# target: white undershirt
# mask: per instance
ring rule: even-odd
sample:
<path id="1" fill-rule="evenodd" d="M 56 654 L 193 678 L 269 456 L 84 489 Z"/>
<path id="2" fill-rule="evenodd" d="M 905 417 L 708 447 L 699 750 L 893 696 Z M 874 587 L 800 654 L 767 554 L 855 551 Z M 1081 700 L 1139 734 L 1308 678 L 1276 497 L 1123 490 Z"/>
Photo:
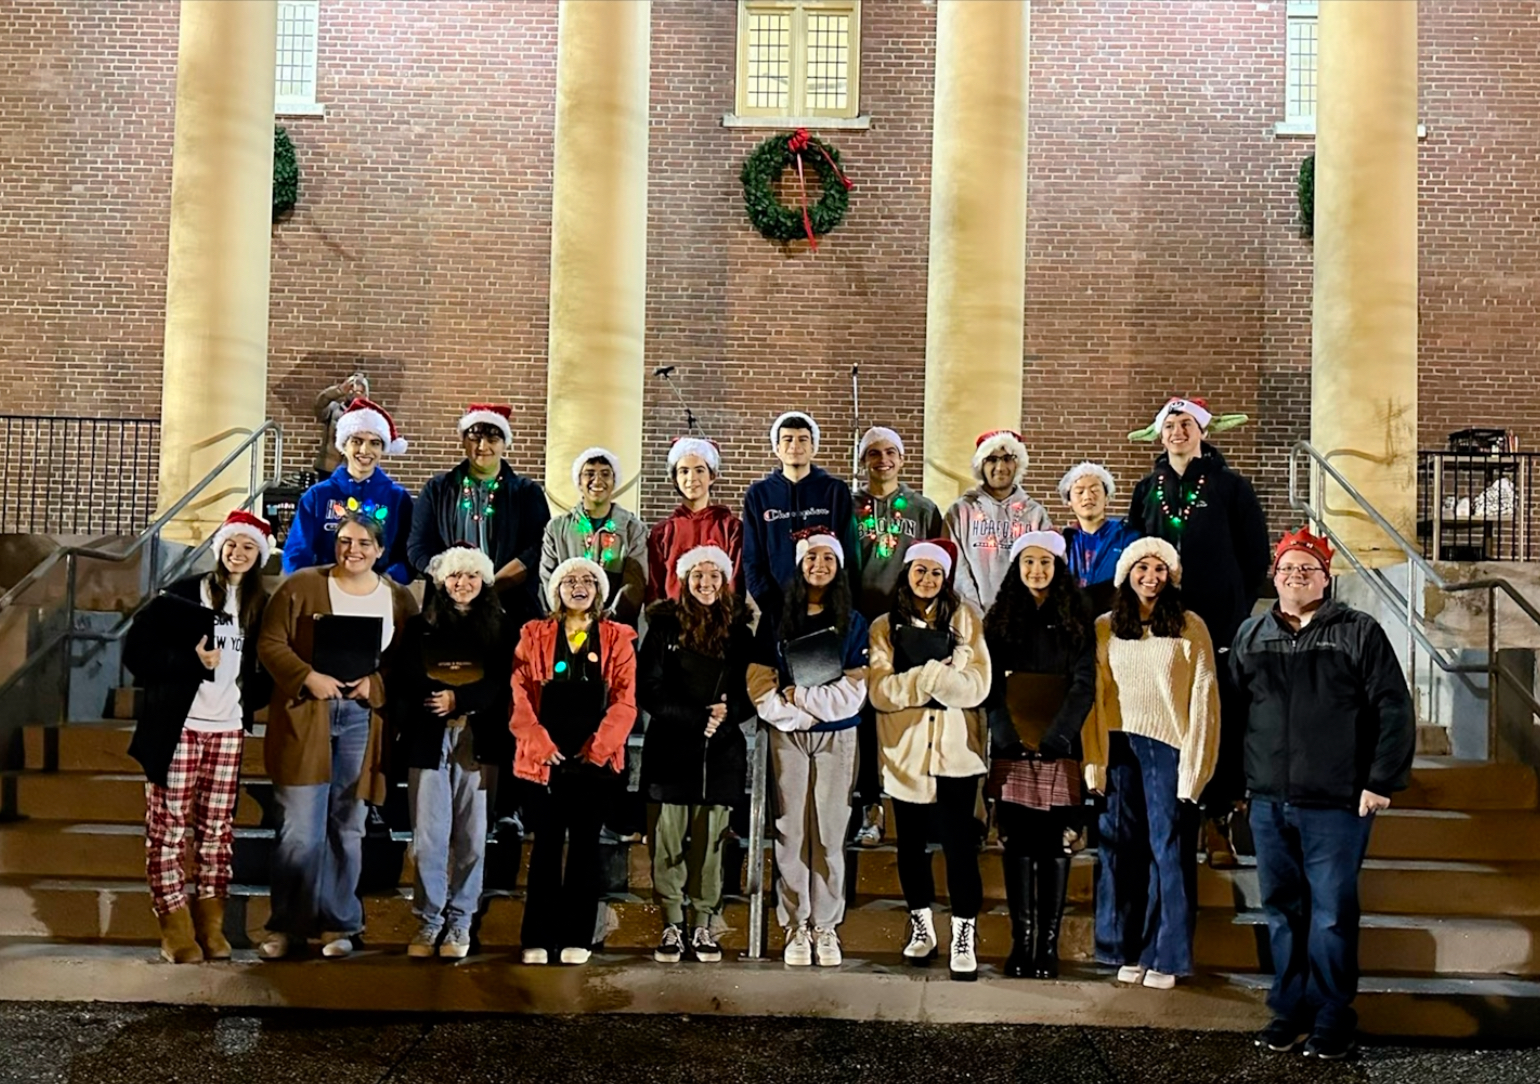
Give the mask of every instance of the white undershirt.
<path id="1" fill-rule="evenodd" d="M 382 618 L 382 631 L 381 652 L 388 648 L 394 634 L 393 615 L 393 594 L 382 575 L 375 589 L 366 595 L 354 595 L 343 591 L 335 577 L 328 576 L 328 587 L 332 613 L 338 615 L 378 617 Z"/>
<path id="2" fill-rule="evenodd" d="M 226 594 L 224 611 L 215 615 L 213 646 L 220 650 L 220 658 L 212 679 L 206 679 L 199 684 L 186 723 L 187 729 L 202 732 L 220 732 L 241 729 L 243 720 L 241 696 L 237 681 L 241 668 L 244 645 L 244 635 L 239 620 L 238 586 L 231 584 Z M 199 586 L 202 605 L 213 608 L 206 577 Z"/>

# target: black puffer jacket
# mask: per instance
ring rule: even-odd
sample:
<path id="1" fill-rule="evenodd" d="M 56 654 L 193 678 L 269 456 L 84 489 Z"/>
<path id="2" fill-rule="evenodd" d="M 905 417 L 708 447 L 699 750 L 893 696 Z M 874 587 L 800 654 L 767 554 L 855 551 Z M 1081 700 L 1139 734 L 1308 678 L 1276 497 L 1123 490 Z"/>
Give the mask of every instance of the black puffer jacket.
<path id="1" fill-rule="evenodd" d="M 435 627 L 423 613 L 411 616 L 396 639 L 390 677 L 388 715 L 396 737 L 398 764 L 407 768 L 436 769 L 440 764 L 446 720 L 431 712 L 424 704 L 429 695 L 449 688 L 456 697 L 455 716 L 466 714 L 475 758 L 479 763 L 511 763 L 514 747 L 509 727 L 513 645 L 514 623 L 504 615 L 498 636 L 489 639 L 482 635 L 477 621 L 450 617 L 447 624 Z M 429 672 L 429 661 L 458 661 L 480 666 L 483 677 L 477 681 L 455 687 L 434 679 Z"/>
<path id="2" fill-rule="evenodd" d="M 1415 722 L 1408 688 L 1389 640 L 1374 618 L 1329 599 L 1297 634 L 1272 611 L 1251 618 L 1241 627 L 1230 654 L 1231 672 L 1249 707 L 1244 743 L 1246 781 L 1252 795 L 1302 805 L 1357 809 L 1364 789 L 1386 797 L 1408 785 L 1415 744 Z"/>
<path id="3" fill-rule="evenodd" d="M 1016 672 L 1061 675 L 1069 681 L 1064 700 L 1056 710 L 1052 726 L 1042 740 L 1038 754 L 1044 759 L 1080 759 L 1082 754 L 1081 731 L 1094 703 L 1096 672 L 1096 638 L 1088 621 L 1086 641 L 1073 649 L 1055 615 L 1028 602 L 1023 631 L 1019 624 L 1012 636 L 1003 636 L 986 626 L 986 641 L 992 668 L 990 693 L 984 704 L 990 728 L 992 757 L 1018 760 L 1032 755 L 1021 745 L 1006 709 L 1007 674 Z"/>
<path id="4" fill-rule="evenodd" d="M 682 629 L 675 601 L 661 600 L 647 609 L 648 629 L 637 660 L 637 705 L 650 713 L 643 746 L 641 785 L 648 800 L 673 804 L 707 804 L 732 805 L 743 797 L 746 778 L 746 741 L 740 722 L 754 715 L 745 677 L 753 650 L 753 638 L 741 606 L 736 614 L 726 652 L 726 663 L 721 690 L 727 699 L 727 718 L 709 740 L 704 734 L 710 704 L 687 701 L 682 695 L 685 680 L 680 657 Z"/>

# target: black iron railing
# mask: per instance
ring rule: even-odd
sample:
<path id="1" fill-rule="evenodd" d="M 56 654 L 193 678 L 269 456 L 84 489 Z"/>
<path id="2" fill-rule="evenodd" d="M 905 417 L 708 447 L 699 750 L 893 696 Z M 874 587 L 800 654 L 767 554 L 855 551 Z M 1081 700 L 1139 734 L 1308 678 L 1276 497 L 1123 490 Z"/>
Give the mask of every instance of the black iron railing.
<path id="1" fill-rule="evenodd" d="M 160 421 L 153 419 L 105 418 L 23 415 L 0 415 L 0 533 L 138 535 L 154 518 L 160 450 Z"/>
<path id="2" fill-rule="evenodd" d="M 1439 451 L 1418 452 L 1418 533 L 1424 558 L 1447 561 L 1538 561 L 1535 486 L 1540 464 L 1540 452 L 1499 452 Z"/>

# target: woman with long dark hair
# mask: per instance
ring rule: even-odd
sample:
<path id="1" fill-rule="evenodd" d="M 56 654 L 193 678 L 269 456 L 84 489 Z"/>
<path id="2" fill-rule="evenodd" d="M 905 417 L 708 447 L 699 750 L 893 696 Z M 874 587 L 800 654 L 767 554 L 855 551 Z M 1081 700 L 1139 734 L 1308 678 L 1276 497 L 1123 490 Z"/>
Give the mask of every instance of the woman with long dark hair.
<path id="1" fill-rule="evenodd" d="M 136 617 L 126 639 L 124 663 L 144 692 L 144 703 L 129 749 L 146 773 L 147 874 L 153 908 L 161 928 L 161 956 L 173 964 L 230 958 L 231 948 L 223 933 L 225 903 L 232 874 L 233 826 L 244 737 L 255 710 L 266 702 L 270 683 L 257 661 L 256 638 L 267 597 L 261 574 L 272 547 L 272 529 L 264 519 L 235 510 L 216 531 L 211 546 L 217 562 L 213 571 L 177 580 Z M 193 644 L 175 634 L 198 607 L 213 611 L 212 634 Z M 195 886 L 189 894 L 183 868 L 184 848 L 190 836 L 196 861 Z"/>
<path id="2" fill-rule="evenodd" d="M 420 926 L 406 950 L 411 957 L 463 958 L 469 953 L 471 923 L 478 911 L 483 880 L 488 794 L 494 789 L 498 763 L 513 754 L 507 723 L 512 646 L 506 634 L 502 607 L 494 589 L 495 571 L 491 559 L 481 550 L 462 543 L 432 557 L 426 569 L 435 589 L 427 593 L 423 612 L 407 620 L 393 665 L 392 714 L 397 733 L 397 751 L 407 767 L 413 834 L 414 877 L 413 910 Z"/>
<path id="3" fill-rule="evenodd" d="M 778 874 L 778 917 L 785 933 L 785 964 L 804 967 L 816 961 L 821 966 L 836 966 L 843 960 L 837 931 L 845 910 L 845 841 L 857 766 L 857 725 L 866 694 L 868 626 L 854 607 L 841 544 L 831 533 L 816 531 L 803 534 L 796 542 L 796 573 L 783 585 L 784 607 L 779 624 L 761 619 L 753 664 L 748 669 L 748 689 L 761 718 L 771 725 L 770 750 L 777 800 L 775 855 Z"/>
<path id="4" fill-rule="evenodd" d="M 983 899 L 977 847 L 980 835 L 976 809 L 986 766 L 986 728 L 980 706 L 989 690 L 990 665 L 981 616 L 972 604 L 960 598 L 951 584 L 957 547 L 947 540 L 911 543 L 904 557 L 906 575 L 897 584 L 890 612 L 877 617 L 871 626 L 869 683 L 884 791 L 893 801 L 900 881 L 910 914 L 903 954 L 907 962 L 924 965 L 938 953 L 933 910 L 935 889 L 928 846 L 933 823 L 939 821 L 951 913 L 949 968 L 953 978 L 972 979 L 977 971 L 977 918 Z"/>
<path id="5" fill-rule="evenodd" d="M 1220 743 L 1218 686 L 1213 645 L 1202 619 L 1184 608 L 1180 590 L 1182 568 L 1175 548 L 1163 540 L 1146 536 L 1126 547 L 1113 578 L 1117 591 L 1112 612 L 1097 618 L 1096 710 L 1084 733 L 1086 782 L 1092 790 L 1106 794 L 1106 809 L 1100 820 L 1100 872 L 1096 894 L 1096 954 L 1099 961 L 1119 966 L 1118 981 L 1159 989 L 1172 989 L 1178 977 L 1192 974 L 1193 907 L 1189 877 L 1195 858 L 1194 840 L 1183 824 L 1195 822 L 1195 802 L 1214 771 Z"/>
<path id="6" fill-rule="evenodd" d="M 1080 735 L 1093 706 L 1095 679 L 1095 639 L 1091 617 L 1084 598 L 1065 562 L 1066 542 L 1056 531 L 1024 533 L 1012 546 L 1011 570 L 983 623 L 993 671 L 989 704 L 992 758 L 988 792 L 995 800 L 997 827 L 1004 846 L 1002 860 L 1012 932 L 1012 947 L 1004 968 L 1008 977 L 1056 978 L 1059 971 L 1058 944 L 1070 869 L 1069 842 L 1078 830 Z"/>
<path id="7" fill-rule="evenodd" d="M 653 958 L 662 963 L 678 962 L 686 950 L 699 962 L 712 963 L 722 958 L 713 927 L 722 907 L 723 857 L 732 805 L 743 798 L 746 774 L 746 741 L 739 723 L 753 714 L 745 677 L 754 645 L 746 611 L 733 590 L 734 559 L 718 545 L 701 545 L 681 553 L 670 571 L 680 585 L 677 599 L 662 598 L 647 609 L 648 630 L 638 659 L 638 702 L 649 714 L 642 759 L 642 789 L 649 802 L 649 840 L 654 898 L 662 913 L 663 930 Z M 693 917 L 687 943 L 684 930 L 686 896 Z"/>

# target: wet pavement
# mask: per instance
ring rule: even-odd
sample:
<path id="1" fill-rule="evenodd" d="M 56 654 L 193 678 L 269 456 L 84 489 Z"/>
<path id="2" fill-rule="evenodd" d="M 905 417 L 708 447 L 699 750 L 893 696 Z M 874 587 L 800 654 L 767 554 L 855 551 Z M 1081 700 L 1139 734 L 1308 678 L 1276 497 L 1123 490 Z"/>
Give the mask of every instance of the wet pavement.
<path id="1" fill-rule="evenodd" d="M 1292 1055 L 1264 1055 L 1235 1033 L 1016 1025 L 934 1025 L 831 1020 L 627 1015 L 472 1017 L 219 1010 L 140 1006 L 3 1003 L 0 1007 L 0 1082 L 84 1082 L 108 1084 L 245 1084 L 447 1084 L 451 1082 L 703 1082 L 834 1082 L 1045 1081 L 1054 1084 L 1207 1084 L 1382 1082 L 1386 1084 L 1529 1084 L 1540 1079 L 1540 1049 L 1488 1050 L 1370 1046 L 1346 1063 L 1323 1065 Z"/>

